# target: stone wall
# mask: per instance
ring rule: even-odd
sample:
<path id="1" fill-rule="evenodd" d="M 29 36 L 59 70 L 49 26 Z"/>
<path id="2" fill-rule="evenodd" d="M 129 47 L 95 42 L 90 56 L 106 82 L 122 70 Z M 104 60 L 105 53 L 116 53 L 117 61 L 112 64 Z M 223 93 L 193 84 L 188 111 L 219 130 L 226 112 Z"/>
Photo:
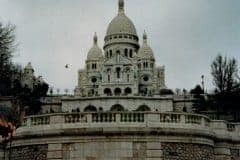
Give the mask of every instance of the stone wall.
<path id="1" fill-rule="evenodd" d="M 214 151 L 213 147 L 206 145 L 195 144 L 179 143 L 162 143 L 163 159 L 166 160 L 205 160 L 214 160 Z"/>
<path id="2" fill-rule="evenodd" d="M 239 160 L 240 158 L 240 150 L 238 149 L 230 149 L 231 156 L 231 160 Z"/>
<path id="3" fill-rule="evenodd" d="M 0 142 L 0 160 L 3 160 L 4 156 L 4 149 L 2 144 Z"/>
<path id="4" fill-rule="evenodd" d="M 62 102 L 62 108 L 63 112 L 72 112 L 73 108 L 75 111 L 78 107 L 82 113 L 87 106 L 92 105 L 90 106 L 95 106 L 98 111 L 101 107 L 103 110 L 101 111 L 109 111 L 113 105 L 119 104 L 119 105 L 123 106 L 125 110 L 132 111 L 137 110 L 139 106 L 146 105 L 152 110 L 150 111 L 156 111 L 164 112 L 173 111 L 173 104 L 172 99 L 168 97 L 164 98 L 147 98 L 131 97 L 133 98 L 125 97 L 120 97 L 116 98 L 112 97 L 103 98 L 99 97 L 100 98 L 72 99 L 63 99 Z"/>
<path id="5" fill-rule="evenodd" d="M 31 146 L 27 146 L 13 147 L 11 150 L 11 160 L 47 160 L 47 157 L 48 145 L 29 145 Z"/>

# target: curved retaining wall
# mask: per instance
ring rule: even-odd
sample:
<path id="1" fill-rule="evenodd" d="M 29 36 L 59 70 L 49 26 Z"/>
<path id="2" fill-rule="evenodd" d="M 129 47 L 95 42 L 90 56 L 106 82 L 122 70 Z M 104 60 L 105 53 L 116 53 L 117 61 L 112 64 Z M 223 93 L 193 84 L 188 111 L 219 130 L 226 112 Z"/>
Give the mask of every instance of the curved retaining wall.
<path id="1" fill-rule="evenodd" d="M 27 117 L 24 121 L 23 126 L 18 129 L 16 137 L 12 145 L 12 160 L 44 159 L 55 160 L 57 159 L 76 160 L 162 160 L 229 160 L 239 158 L 240 141 L 240 128 L 238 124 L 230 124 L 224 121 L 212 121 L 204 116 L 193 114 L 165 113 L 149 112 L 119 112 L 117 113 L 108 112 L 104 113 L 75 113 L 53 114 L 38 116 Z"/>

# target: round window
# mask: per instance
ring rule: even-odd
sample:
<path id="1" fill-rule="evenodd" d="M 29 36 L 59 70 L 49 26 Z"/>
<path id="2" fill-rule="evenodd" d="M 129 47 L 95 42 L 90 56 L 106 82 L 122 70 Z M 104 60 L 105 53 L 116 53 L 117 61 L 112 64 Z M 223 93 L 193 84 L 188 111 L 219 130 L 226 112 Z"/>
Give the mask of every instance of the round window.
<path id="1" fill-rule="evenodd" d="M 97 78 L 93 77 L 95 78 L 92 78 L 92 82 L 94 83 L 97 82 Z"/>
<path id="2" fill-rule="evenodd" d="M 148 76 L 144 76 L 143 79 L 144 81 L 148 81 L 149 79 L 149 77 Z"/>

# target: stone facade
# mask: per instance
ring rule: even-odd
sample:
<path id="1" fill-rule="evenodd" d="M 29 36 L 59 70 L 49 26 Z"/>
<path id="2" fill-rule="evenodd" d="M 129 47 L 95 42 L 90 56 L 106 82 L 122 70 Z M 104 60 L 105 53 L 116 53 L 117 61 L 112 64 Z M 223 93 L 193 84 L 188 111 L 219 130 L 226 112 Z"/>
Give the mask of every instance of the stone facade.
<path id="1" fill-rule="evenodd" d="M 48 145 L 29 145 L 31 146 L 27 146 L 15 147 L 11 148 L 11 160 L 47 160 L 47 157 Z"/>
<path id="2" fill-rule="evenodd" d="M 104 39 L 105 43 L 103 47 L 104 51 L 98 46 L 98 39 L 95 33 L 93 40 L 94 42 L 92 47 L 89 51 L 86 61 L 86 66 L 84 69 L 80 69 L 78 73 L 78 84 L 75 91 L 75 95 L 84 97 L 86 96 L 90 97 L 94 96 L 133 95 L 151 96 L 159 93 L 161 89 L 166 88 L 165 83 L 165 68 L 162 66 L 156 66 L 155 61 L 154 54 L 150 46 L 148 45 L 146 32 L 143 35 L 143 42 L 141 46 L 139 44 L 139 38 L 137 34 L 136 29 L 132 21 L 124 14 L 124 1 L 119 1 L 119 11 L 116 17 L 109 24 L 106 35 Z"/>
<path id="3" fill-rule="evenodd" d="M 173 143 L 163 143 L 162 145 L 163 155 L 163 159 L 166 160 L 214 160 L 214 150 L 212 146 L 195 144 Z"/>

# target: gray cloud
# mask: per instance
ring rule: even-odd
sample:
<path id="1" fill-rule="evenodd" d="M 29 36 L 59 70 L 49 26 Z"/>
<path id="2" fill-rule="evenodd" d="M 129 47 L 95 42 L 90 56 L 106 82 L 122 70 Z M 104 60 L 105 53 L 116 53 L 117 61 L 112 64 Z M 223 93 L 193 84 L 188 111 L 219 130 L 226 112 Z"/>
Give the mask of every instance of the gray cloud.
<path id="1" fill-rule="evenodd" d="M 153 49 L 157 60 L 157 64 L 166 66 L 166 77 L 167 85 L 171 88 L 192 88 L 195 84 L 200 83 L 200 77 L 202 74 L 206 75 L 206 84 L 208 89 L 212 89 L 212 84 L 210 72 L 210 65 L 215 56 L 220 52 L 231 57 L 233 56 L 240 61 L 240 1 L 236 0 L 186 0 L 182 1 L 176 0 L 126 0 L 126 11 L 128 16 L 132 19 L 136 26 L 140 38 L 144 29 L 146 29 L 149 38 L 149 42 Z M 88 50 L 91 46 L 93 33 L 97 31 L 101 47 L 103 44 L 103 39 L 109 22 L 117 14 L 117 0 L 87 0 L 40 0 L 36 1 L 28 0 L 0 0 L 0 21 L 5 23 L 10 22 L 17 26 L 17 38 L 20 44 L 17 53 L 21 55 L 16 57 L 13 60 L 24 65 L 31 60 L 37 73 L 43 75 L 47 81 L 56 88 L 74 88 L 77 83 L 77 70 L 84 67 L 85 60 Z M 72 65 L 69 70 L 65 69 L 64 65 L 68 63 Z"/>

